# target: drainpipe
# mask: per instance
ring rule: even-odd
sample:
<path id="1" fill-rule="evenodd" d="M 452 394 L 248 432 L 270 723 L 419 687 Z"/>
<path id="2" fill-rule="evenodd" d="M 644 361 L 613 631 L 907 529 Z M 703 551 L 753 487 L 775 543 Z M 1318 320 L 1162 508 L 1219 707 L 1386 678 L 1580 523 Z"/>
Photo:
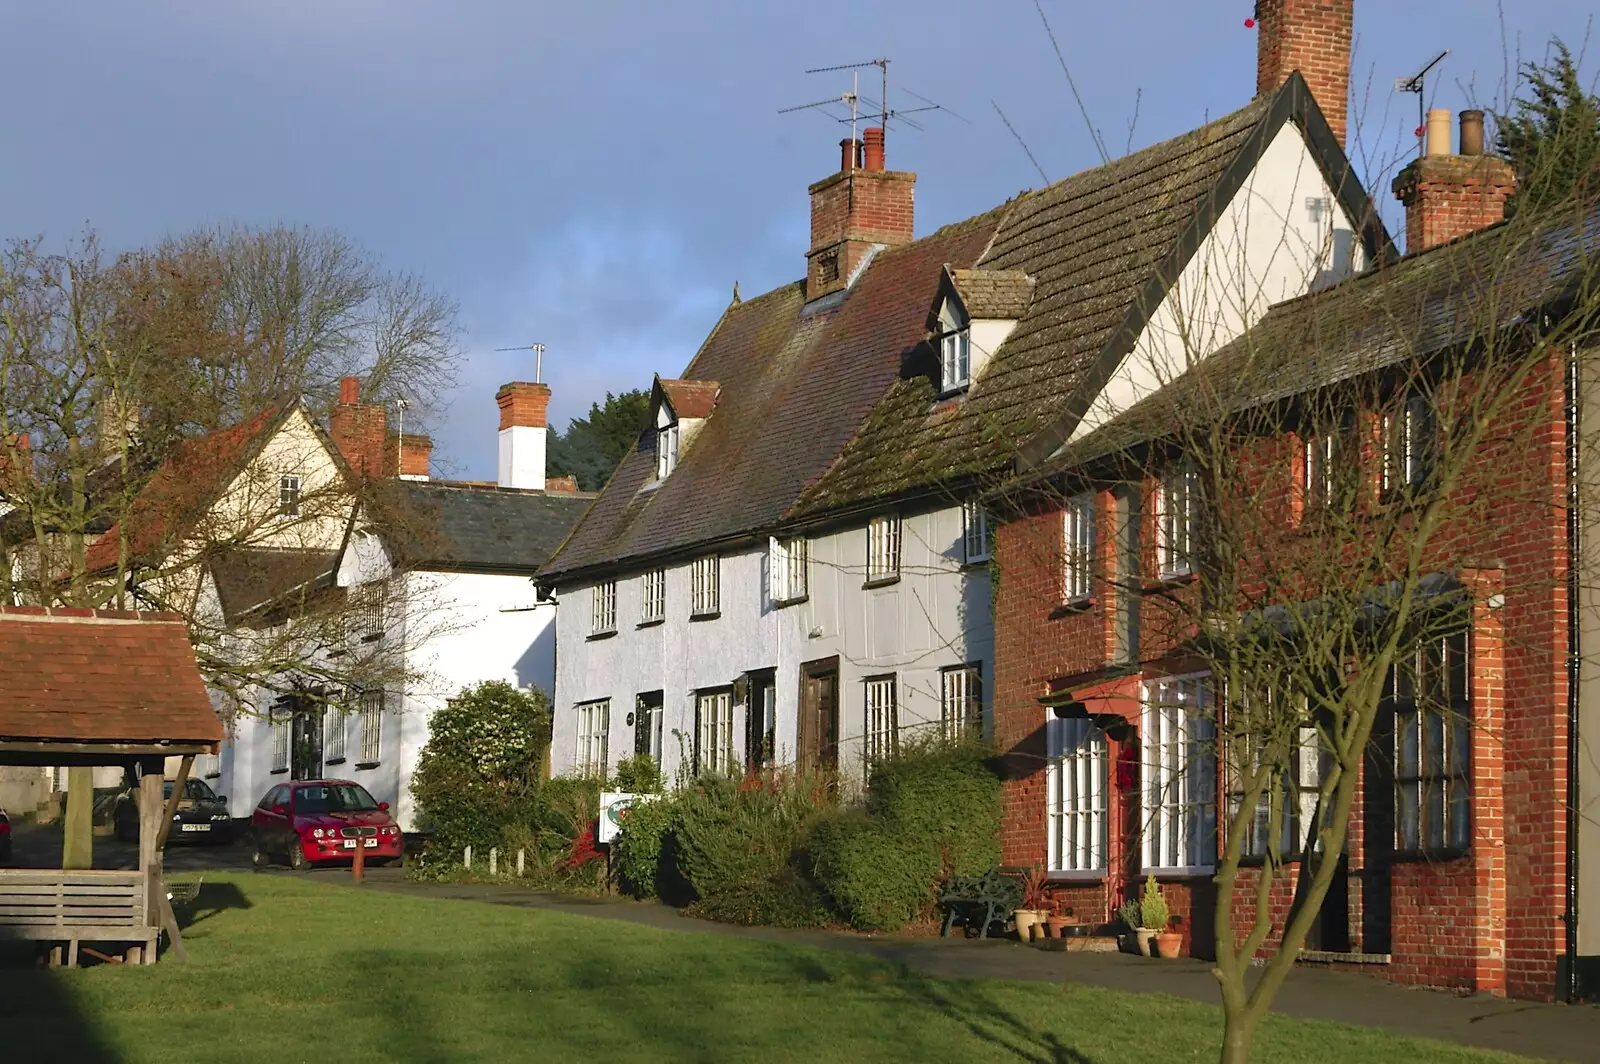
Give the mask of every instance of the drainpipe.
<path id="1" fill-rule="evenodd" d="M 1582 531 L 1580 503 L 1581 387 L 1575 341 L 1570 344 L 1565 377 L 1566 431 L 1568 572 L 1567 577 L 1567 685 L 1567 757 L 1565 906 L 1564 910 L 1566 967 L 1562 997 L 1571 1004 L 1578 1001 L 1579 985 L 1577 967 L 1579 914 L 1577 910 L 1579 805 L 1579 722 L 1581 665 L 1580 624 L 1580 570 Z"/>

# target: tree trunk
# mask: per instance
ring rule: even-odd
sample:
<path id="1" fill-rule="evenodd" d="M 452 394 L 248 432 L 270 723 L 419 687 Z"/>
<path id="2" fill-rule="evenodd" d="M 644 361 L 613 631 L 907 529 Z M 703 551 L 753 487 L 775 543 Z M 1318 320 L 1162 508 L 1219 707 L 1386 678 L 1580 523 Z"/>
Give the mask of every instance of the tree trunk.
<path id="1" fill-rule="evenodd" d="M 63 847 L 62 868 L 69 870 L 88 869 L 92 867 L 93 768 L 89 767 L 69 767 L 67 772 L 68 788 L 63 820 Z"/>
<path id="2" fill-rule="evenodd" d="M 1225 1024 L 1220 1055 L 1220 1064 L 1247 1064 L 1250 1056 L 1258 1015 L 1252 1008 L 1244 1007 L 1237 1011 L 1225 1010 Z"/>

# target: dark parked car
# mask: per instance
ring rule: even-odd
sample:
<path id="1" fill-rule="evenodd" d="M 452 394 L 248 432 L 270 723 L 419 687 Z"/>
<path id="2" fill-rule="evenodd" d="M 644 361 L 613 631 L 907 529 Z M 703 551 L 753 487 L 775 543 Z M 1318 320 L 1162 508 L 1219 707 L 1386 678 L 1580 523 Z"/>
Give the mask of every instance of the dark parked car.
<path id="1" fill-rule="evenodd" d="M 4 810 L 0 808 L 0 862 L 10 861 L 12 850 L 12 838 L 11 825 L 8 817 Z"/>
<path id="2" fill-rule="evenodd" d="M 202 779 L 187 778 L 174 815 L 167 841 L 196 841 L 226 843 L 233 841 L 233 826 L 228 811 L 226 798 L 218 795 Z M 114 835 L 121 841 L 137 842 L 139 832 L 138 787 L 134 785 L 117 797 L 113 814 Z M 163 786 L 163 800 L 168 801 L 172 797 L 174 781 L 166 780 Z"/>
<path id="3" fill-rule="evenodd" d="M 388 811 L 388 803 L 375 801 L 365 787 L 347 780 L 313 780 L 279 784 L 268 791 L 252 814 L 253 864 L 259 870 L 280 856 L 298 871 L 325 862 L 351 860 L 360 846 L 365 860 L 379 866 L 402 858 L 404 836 Z"/>

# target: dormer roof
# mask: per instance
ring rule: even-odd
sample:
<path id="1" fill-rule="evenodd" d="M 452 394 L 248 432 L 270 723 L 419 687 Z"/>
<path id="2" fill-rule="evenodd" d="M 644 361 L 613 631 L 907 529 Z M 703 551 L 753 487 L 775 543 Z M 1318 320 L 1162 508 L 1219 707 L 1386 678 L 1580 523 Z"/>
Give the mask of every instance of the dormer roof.
<path id="1" fill-rule="evenodd" d="M 1035 279 L 1022 269 L 967 269 L 953 268 L 947 265 L 945 269 L 945 282 L 941 292 L 942 298 L 954 293 L 969 318 L 977 320 L 998 320 L 1015 321 L 1022 318 L 1031 304 L 1035 288 Z"/>
<path id="2" fill-rule="evenodd" d="M 717 381 L 675 379 L 664 379 L 656 377 L 652 399 L 653 406 L 664 402 L 677 419 L 704 419 L 710 415 L 716 404 L 721 388 Z"/>

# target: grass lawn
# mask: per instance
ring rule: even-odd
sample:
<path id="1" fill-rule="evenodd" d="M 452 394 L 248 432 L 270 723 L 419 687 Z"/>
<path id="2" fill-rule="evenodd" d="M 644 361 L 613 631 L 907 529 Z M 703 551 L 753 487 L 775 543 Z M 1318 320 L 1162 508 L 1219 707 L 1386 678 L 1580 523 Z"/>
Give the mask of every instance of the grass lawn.
<path id="1" fill-rule="evenodd" d="M 491 1061 L 963 1061 L 1128 1062 L 1214 1060 L 1221 1015 L 1215 1009 L 1172 998 L 1041 984 L 930 981 L 869 958 L 716 935 L 666 932 L 625 923 L 498 906 L 410 897 L 286 877 L 246 876 L 206 878 L 206 897 L 236 900 L 237 906 L 200 919 L 185 935 L 192 962 L 134 969 L 109 966 L 66 972 L 0 968 L 0 1058 L 22 1062 L 314 1061 L 324 1064 Z M 1273 1017 L 1261 1034 L 1259 1061 L 1486 1062 L 1510 1058 L 1358 1028 Z"/>

